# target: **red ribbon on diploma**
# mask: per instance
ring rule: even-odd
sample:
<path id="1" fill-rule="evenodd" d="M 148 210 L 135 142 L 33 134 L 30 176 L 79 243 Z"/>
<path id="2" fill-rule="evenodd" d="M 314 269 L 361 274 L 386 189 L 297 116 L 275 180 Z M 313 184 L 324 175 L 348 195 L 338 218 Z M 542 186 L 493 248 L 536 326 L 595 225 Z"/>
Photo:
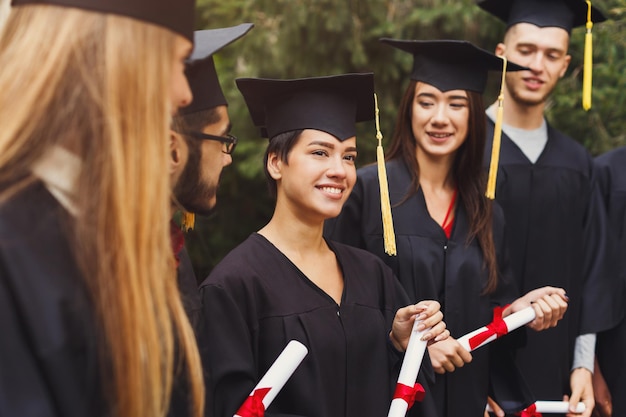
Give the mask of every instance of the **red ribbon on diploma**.
<path id="1" fill-rule="evenodd" d="M 494 308 L 493 315 L 493 321 L 484 327 L 488 329 L 474 336 L 469 339 L 469 345 L 472 350 L 479 346 L 489 338 L 495 334 L 498 338 L 508 333 L 508 329 L 502 317 L 503 308 L 499 306 Z"/>
<path id="2" fill-rule="evenodd" d="M 537 405 L 533 404 L 519 413 L 516 414 L 516 416 L 523 417 L 542 417 L 542 414 L 536 410 L 536 406 Z"/>
<path id="3" fill-rule="evenodd" d="M 262 401 L 267 394 L 272 388 L 260 388 L 255 390 L 252 395 L 248 396 L 242 405 L 236 413 L 236 415 L 243 417 L 263 417 L 265 412 L 265 408 Z"/>
<path id="4" fill-rule="evenodd" d="M 409 410 L 416 400 L 420 402 L 424 399 L 425 395 L 425 391 L 423 387 L 420 383 L 416 383 L 413 387 L 408 386 L 401 383 L 397 383 L 393 398 L 394 399 L 403 399 L 408 405 Z"/>

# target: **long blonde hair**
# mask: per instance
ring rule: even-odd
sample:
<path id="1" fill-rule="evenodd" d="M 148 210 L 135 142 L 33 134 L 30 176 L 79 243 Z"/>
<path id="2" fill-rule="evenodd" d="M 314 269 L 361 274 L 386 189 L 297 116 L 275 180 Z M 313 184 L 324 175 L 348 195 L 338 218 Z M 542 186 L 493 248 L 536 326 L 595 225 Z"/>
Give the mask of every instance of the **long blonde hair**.
<path id="1" fill-rule="evenodd" d="M 83 161 L 76 199 L 79 213 L 72 225 L 70 235 L 74 253 L 96 306 L 98 324 L 105 341 L 100 357 L 107 380 L 103 385 L 112 404 L 111 414 L 122 417 L 162 416 L 167 412 L 173 382 L 175 351 L 184 357 L 195 417 L 202 415 L 204 393 L 201 366 L 194 336 L 185 314 L 177 287 L 168 223 L 170 216 L 167 158 L 170 109 L 169 93 L 175 35 L 165 29 L 128 18 L 48 5 L 14 7 L 0 39 L 0 184 L 8 184 L 13 191 L 21 189 L 33 181 L 30 168 L 52 145 L 60 144 L 73 150 Z M 4 189 L 4 198 L 10 198 L 10 190 Z"/>

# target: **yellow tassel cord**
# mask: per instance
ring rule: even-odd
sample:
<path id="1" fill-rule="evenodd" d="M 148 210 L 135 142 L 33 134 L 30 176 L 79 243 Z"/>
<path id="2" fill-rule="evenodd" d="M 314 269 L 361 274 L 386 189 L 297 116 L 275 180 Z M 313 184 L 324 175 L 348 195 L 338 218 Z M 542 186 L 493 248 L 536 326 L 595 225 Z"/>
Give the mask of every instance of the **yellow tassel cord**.
<path id="1" fill-rule="evenodd" d="M 499 56 L 503 60 L 503 64 L 501 86 L 498 98 L 498 104 L 497 113 L 494 131 L 492 150 L 489 172 L 487 185 L 486 198 L 495 199 L 495 194 L 498 166 L 499 162 L 503 116 L 504 89 L 507 65 L 507 59 L 503 56 Z"/>
<path id="2" fill-rule="evenodd" d="M 183 211 L 181 223 L 181 227 L 184 232 L 187 232 L 194 229 L 195 223 L 195 214 L 191 212 Z"/>
<path id="3" fill-rule="evenodd" d="M 383 135 L 380 130 L 378 101 L 376 93 L 374 94 L 375 104 L 376 140 L 378 140 L 377 151 L 377 160 L 380 194 L 383 229 L 384 247 L 386 253 L 391 256 L 397 255 L 395 236 L 388 187 L 388 182 L 385 164 L 384 154 L 382 144 Z"/>
<path id="4" fill-rule="evenodd" d="M 583 81 L 582 104 L 584 110 L 587 111 L 591 108 L 592 98 L 592 58 L 593 54 L 592 49 L 593 45 L 592 38 L 592 30 L 593 24 L 591 16 L 592 9 L 591 8 L 591 0 L 586 1 L 588 7 L 585 40 L 583 71 Z"/>

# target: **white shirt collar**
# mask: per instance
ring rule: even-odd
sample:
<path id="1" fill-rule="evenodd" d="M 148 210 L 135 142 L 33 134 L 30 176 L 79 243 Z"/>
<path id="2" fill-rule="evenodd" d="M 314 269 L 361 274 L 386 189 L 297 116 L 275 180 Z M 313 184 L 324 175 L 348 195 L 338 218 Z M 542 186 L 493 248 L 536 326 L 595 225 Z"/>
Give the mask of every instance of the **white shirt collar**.
<path id="1" fill-rule="evenodd" d="M 55 145 L 35 163 L 32 170 L 34 175 L 41 180 L 49 191 L 58 201 L 67 210 L 75 217 L 78 212 L 76 201 L 76 193 L 77 181 L 81 171 L 82 165 L 82 161 L 77 155 L 58 145 Z"/>

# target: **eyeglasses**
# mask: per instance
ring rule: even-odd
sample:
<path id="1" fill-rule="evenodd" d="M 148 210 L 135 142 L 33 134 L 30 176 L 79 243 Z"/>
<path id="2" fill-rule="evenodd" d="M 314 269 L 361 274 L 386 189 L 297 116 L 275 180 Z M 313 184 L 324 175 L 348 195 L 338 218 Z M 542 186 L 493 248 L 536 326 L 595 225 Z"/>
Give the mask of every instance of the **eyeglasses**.
<path id="1" fill-rule="evenodd" d="M 238 140 L 235 136 L 231 134 L 227 134 L 226 136 L 217 136 L 195 131 L 187 131 L 182 134 L 192 137 L 196 139 L 207 140 L 211 140 L 218 141 L 222 143 L 222 152 L 228 154 L 232 154 L 237 144 Z"/>

